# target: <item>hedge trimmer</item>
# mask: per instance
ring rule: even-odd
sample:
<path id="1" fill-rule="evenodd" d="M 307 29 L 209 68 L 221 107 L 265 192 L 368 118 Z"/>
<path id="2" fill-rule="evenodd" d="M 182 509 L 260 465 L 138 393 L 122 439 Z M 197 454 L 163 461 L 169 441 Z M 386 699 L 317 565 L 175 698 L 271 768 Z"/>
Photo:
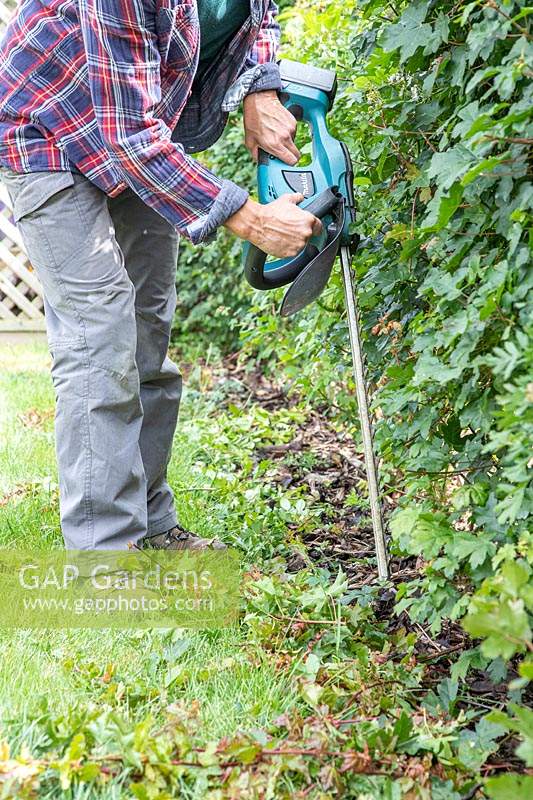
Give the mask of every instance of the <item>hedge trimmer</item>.
<path id="1" fill-rule="evenodd" d="M 267 203 L 286 193 L 300 192 L 305 199 L 300 206 L 322 220 L 324 229 L 320 235 L 312 237 L 303 251 L 294 258 L 269 260 L 266 254 L 253 245 L 246 243 L 243 258 L 246 279 L 255 289 L 267 290 L 289 285 L 280 309 L 281 316 L 293 315 L 318 298 L 327 284 L 336 258 L 339 253 L 344 284 L 348 324 L 365 460 L 369 497 L 379 578 L 388 578 L 388 560 L 369 407 L 357 306 L 352 274 L 351 261 L 359 242 L 358 237 L 349 231 L 355 216 L 352 164 L 346 145 L 332 137 L 327 128 L 326 115 L 331 108 L 336 94 L 337 80 L 334 72 L 282 59 L 280 66 L 283 87 L 279 98 L 297 120 L 307 122 L 312 134 L 313 161 L 306 167 L 290 166 L 263 151 L 259 152 L 258 181 L 260 202 Z"/>

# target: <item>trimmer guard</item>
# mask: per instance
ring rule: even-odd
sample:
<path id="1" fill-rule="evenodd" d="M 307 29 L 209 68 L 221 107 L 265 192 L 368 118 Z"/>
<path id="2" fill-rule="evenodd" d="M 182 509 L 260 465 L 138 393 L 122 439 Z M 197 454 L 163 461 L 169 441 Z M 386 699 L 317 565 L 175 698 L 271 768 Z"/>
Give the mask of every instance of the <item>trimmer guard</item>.
<path id="1" fill-rule="evenodd" d="M 337 218 L 336 223 L 331 224 L 328 242 L 322 251 L 311 260 L 290 285 L 284 297 L 280 311 L 281 316 L 291 316 L 313 302 L 321 295 L 329 280 L 334 263 L 338 253 L 343 229 L 345 216 L 344 205 L 341 199 L 337 204 L 335 214 Z"/>

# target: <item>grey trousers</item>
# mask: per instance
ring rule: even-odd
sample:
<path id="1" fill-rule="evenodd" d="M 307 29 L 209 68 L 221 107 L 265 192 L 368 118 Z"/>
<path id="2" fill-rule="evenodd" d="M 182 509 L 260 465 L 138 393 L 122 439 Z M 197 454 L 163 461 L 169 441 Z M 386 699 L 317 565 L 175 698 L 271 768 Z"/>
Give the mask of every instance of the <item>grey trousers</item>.
<path id="1" fill-rule="evenodd" d="M 173 227 L 129 190 L 112 200 L 80 174 L 42 172 L 19 174 L 1 168 L 0 174 L 13 203 L 14 215 L 30 259 L 43 286 L 48 340 L 53 363 L 52 375 L 56 396 L 56 447 L 59 475 L 61 524 L 66 546 L 72 549 L 121 549 L 145 536 L 168 531 L 176 522 L 173 496 L 166 477 L 182 388 L 180 373 L 167 353 L 176 300 L 175 285 L 178 239 Z"/>

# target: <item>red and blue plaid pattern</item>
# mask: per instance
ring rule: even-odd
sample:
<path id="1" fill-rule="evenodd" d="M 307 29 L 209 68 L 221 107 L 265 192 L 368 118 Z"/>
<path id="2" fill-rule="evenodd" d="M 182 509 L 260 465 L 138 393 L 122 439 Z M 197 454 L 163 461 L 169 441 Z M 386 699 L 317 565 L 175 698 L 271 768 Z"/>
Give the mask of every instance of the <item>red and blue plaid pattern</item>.
<path id="1" fill-rule="evenodd" d="M 221 108 L 227 91 L 243 73 L 256 70 L 251 91 L 279 87 L 279 77 L 274 61 L 279 38 L 276 4 L 269 0 L 250 0 L 250 17 L 215 64 L 198 83 L 194 79 L 198 62 L 199 28 L 196 0 L 22 0 L 0 46 L 0 163 L 18 172 L 71 170 L 72 165 L 110 196 L 117 196 L 127 185 L 192 241 L 201 242 L 244 203 L 248 194 L 230 181 L 223 181 L 188 154 L 206 148 L 222 132 L 227 116 Z"/>

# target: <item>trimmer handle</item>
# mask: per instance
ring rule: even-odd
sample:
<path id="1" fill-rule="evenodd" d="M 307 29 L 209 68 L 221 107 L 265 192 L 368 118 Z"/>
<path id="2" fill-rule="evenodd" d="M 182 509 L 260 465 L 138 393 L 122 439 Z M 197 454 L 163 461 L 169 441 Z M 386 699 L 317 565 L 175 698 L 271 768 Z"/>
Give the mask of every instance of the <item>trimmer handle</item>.
<path id="1" fill-rule="evenodd" d="M 292 259 L 280 259 L 269 263 L 265 269 L 267 254 L 254 245 L 249 244 L 245 247 L 244 256 L 244 269 L 246 278 L 252 287 L 263 290 L 277 288 L 292 282 L 315 257 L 319 251 L 319 247 L 309 242 L 302 252 Z M 308 204 L 300 207 L 320 219 L 329 215 L 342 199 L 338 192 L 338 187 L 334 186 L 329 188 L 318 195 Z"/>

